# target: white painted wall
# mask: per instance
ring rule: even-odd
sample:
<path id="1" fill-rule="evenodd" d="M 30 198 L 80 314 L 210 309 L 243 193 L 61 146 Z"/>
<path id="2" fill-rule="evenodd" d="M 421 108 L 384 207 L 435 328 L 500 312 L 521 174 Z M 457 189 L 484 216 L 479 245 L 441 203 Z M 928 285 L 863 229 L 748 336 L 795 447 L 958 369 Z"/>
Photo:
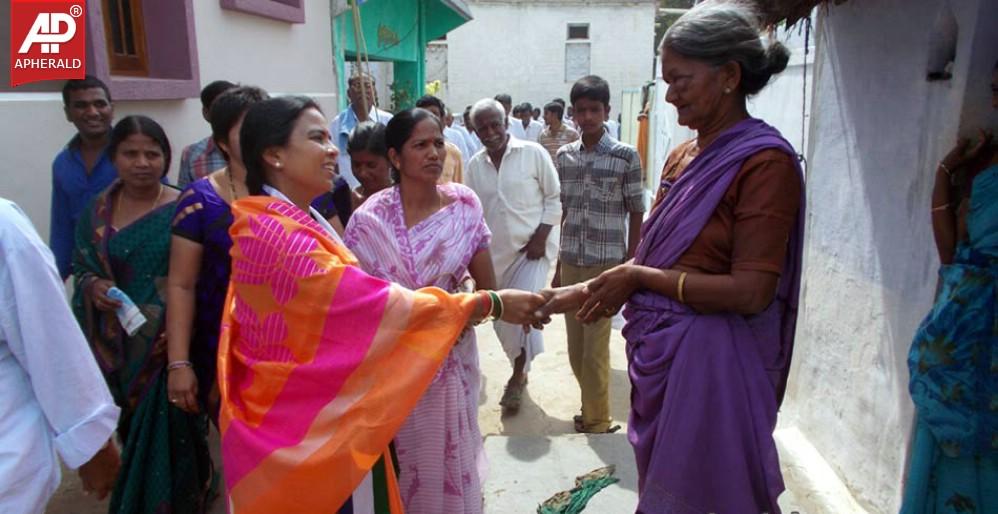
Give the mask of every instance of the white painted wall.
<path id="1" fill-rule="evenodd" d="M 795 27 L 788 30 L 780 28 L 776 35 L 777 39 L 787 46 L 791 53 L 787 68 L 780 74 L 772 78 L 769 84 L 757 95 L 750 98 L 747 105 L 749 112 L 777 128 L 799 153 L 804 154 L 807 147 L 807 136 L 810 117 L 812 87 L 814 80 L 815 39 L 812 31 L 808 43 L 809 47 L 805 56 L 805 40 L 807 36 L 802 29 Z M 647 183 L 653 197 L 657 190 L 662 170 L 669 153 L 678 145 L 694 137 L 696 133 L 678 124 L 675 108 L 664 100 L 668 86 L 661 80 L 661 64 L 656 62 L 655 92 L 652 104 L 650 146 L 652 150 L 652 163 Z"/>
<path id="2" fill-rule="evenodd" d="M 193 1 L 201 85 L 220 79 L 260 86 L 273 94 L 290 93 L 312 95 L 330 117 L 337 112 L 336 82 L 333 62 L 329 1 L 305 1 L 306 24 L 291 24 L 244 13 L 221 9 L 218 1 Z M 0 195 L 16 202 L 24 208 L 43 237 L 47 239 L 51 188 L 51 163 L 54 157 L 75 133 L 73 126 L 64 120 L 60 93 L 0 93 L 0 151 L 7 163 L 0 175 Z M 181 100 L 116 102 L 116 119 L 131 114 L 145 114 L 162 123 L 173 146 L 174 158 L 170 176 L 175 179 L 181 150 L 185 146 L 209 134 L 210 130 L 202 115 L 199 98 Z"/>
<path id="3" fill-rule="evenodd" d="M 448 81 L 445 101 L 456 112 L 480 99 L 502 93 L 511 94 L 514 104 L 529 102 L 538 108 L 558 96 L 568 101 L 572 82 L 565 82 L 565 46 L 568 23 L 590 23 L 591 73 L 602 76 L 611 86 L 612 117 L 616 118 L 623 89 L 640 87 L 652 78 L 654 57 L 654 23 L 656 4 L 653 0 L 607 1 L 564 0 L 514 1 L 479 0 L 469 2 L 475 19 L 447 34 L 447 73 Z"/>
<path id="4" fill-rule="evenodd" d="M 797 426 L 831 465 L 863 506 L 878 514 L 898 511 L 913 408 L 907 390 L 907 354 L 914 331 L 932 303 L 938 264 L 930 227 L 930 197 L 935 166 L 960 133 L 972 133 L 981 122 L 996 126 L 987 98 L 988 78 L 998 50 L 998 33 L 992 29 L 998 6 L 991 0 L 883 0 L 876 2 L 848 2 L 823 10 L 818 29 L 816 77 L 810 129 L 806 250 L 801 314 L 793 368 L 781 422 Z M 961 27 L 953 80 L 929 83 L 925 80 L 930 28 L 939 10 L 949 3 Z"/>

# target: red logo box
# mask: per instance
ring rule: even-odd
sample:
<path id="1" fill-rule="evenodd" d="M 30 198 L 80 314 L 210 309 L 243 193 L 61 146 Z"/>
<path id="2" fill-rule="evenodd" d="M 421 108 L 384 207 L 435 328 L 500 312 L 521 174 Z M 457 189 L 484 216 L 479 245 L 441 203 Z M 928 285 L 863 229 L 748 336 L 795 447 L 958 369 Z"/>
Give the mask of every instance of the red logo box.
<path id="1" fill-rule="evenodd" d="M 10 85 L 14 87 L 27 83 L 46 80 L 82 79 L 85 75 L 85 54 L 86 6 L 84 0 L 11 0 Z"/>

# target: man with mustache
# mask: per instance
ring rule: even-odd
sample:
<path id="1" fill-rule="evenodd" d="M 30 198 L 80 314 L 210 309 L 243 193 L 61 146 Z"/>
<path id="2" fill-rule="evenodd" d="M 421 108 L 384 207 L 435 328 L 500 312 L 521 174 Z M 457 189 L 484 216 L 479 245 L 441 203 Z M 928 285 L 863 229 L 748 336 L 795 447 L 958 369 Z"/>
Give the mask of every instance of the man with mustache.
<path id="1" fill-rule="evenodd" d="M 469 160 L 464 183 L 475 191 L 482 203 L 486 222 L 493 235 L 491 253 L 499 287 L 538 292 L 544 285 L 552 263 L 557 256 L 561 215 L 560 182 L 549 153 L 537 143 L 512 137 L 507 133 L 509 122 L 503 106 L 494 99 L 482 99 L 473 106 L 470 117 L 475 130 L 485 148 Z M 526 332 L 519 326 L 497 321 L 494 326 L 498 337 L 514 368 L 500 403 L 510 414 L 518 411 L 530 364 L 534 357 L 543 351 L 543 337 L 536 328 Z"/>

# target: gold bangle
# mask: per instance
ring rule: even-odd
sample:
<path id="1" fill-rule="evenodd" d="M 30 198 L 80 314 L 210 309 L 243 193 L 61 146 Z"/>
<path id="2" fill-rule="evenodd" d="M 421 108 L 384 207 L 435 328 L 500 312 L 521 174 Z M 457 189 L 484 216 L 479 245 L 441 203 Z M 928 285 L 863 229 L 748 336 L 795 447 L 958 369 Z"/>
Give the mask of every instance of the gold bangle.
<path id="1" fill-rule="evenodd" d="M 687 272 L 681 272 L 681 273 L 678 279 L 677 288 L 677 298 L 680 303 L 685 303 L 684 293 L 684 289 L 685 281 L 687 277 Z"/>

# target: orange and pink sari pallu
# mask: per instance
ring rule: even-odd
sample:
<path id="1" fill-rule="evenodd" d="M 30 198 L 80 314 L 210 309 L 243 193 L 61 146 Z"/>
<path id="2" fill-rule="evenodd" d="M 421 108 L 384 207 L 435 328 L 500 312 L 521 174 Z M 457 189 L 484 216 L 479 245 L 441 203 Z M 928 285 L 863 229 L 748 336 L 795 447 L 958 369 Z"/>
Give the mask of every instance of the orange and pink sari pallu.
<path id="1" fill-rule="evenodd" d="M 249 197 L 234 203 L 232 272 L 219 349 L 222 450 L 231 511 L 242 514 L 334 512 L 343 505 L 382 455 L 392 469 L 388 444 L 419 399 L 466 324 L 476 302 L 474 295 L 450 295 L 435 287 L 413 291 L 367 275 L 357 267 L 354 256 L 297 207 L 272 197 Z M 394 474 L 388 473 L 388 512 L 403 512 Z"/>

